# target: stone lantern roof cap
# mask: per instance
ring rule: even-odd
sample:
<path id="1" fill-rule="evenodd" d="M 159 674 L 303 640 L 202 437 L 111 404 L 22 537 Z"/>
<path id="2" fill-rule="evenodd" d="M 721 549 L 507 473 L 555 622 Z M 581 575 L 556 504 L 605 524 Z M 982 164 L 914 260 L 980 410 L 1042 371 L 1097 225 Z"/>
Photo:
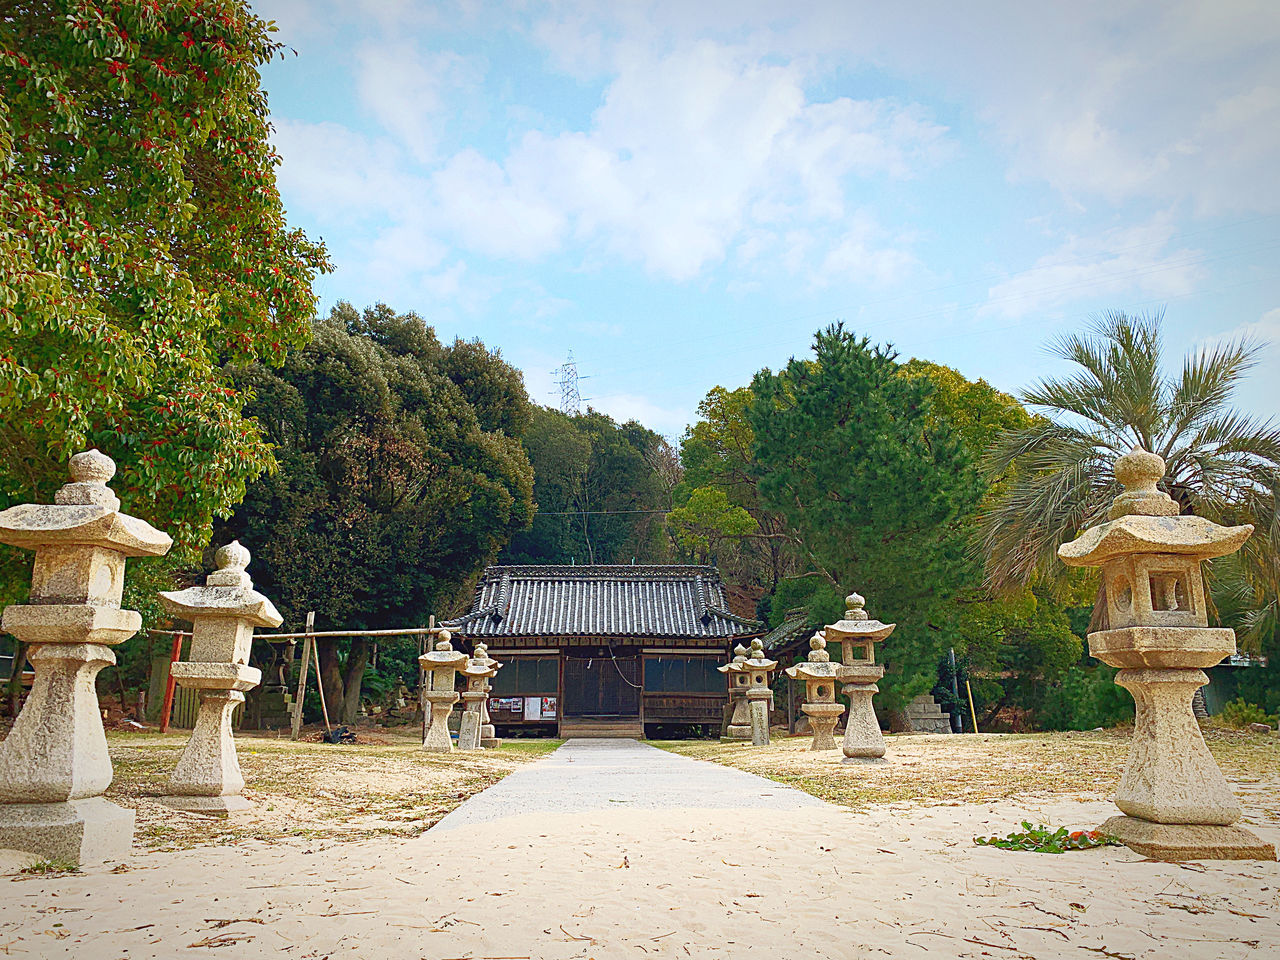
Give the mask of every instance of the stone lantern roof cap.
<path id="1" fill-rule="evenodd" d="M 441 630 L 434 648 L 418 658 L 422 668 L 430 670 L 459 670 L 469 659 L 466 654 L 453 649 L 451 641 L 451 633 L 447 630 Z"/>
<path id="2" fill-rule="evenodd" d="M 726 673 L 736 673 L 743 672 L 748 669 L 745 665 L 747 660 L 747 649 L 740 641 L 733 650 L 734 656 L 730 663 L 717 667 L 718 672 Z"/>
<path id="3" fill-rule="evenodd" d="M 178 591 L 162 591 L 159 595 L 166 610 L 187 619 L 206 618 L 231 618 L 244 619 L 256 627 L 278 627 L 283 619 L 269 599 L 253 589 L 252 581 L 245 571 L 251 554 L 236 540 L 218 550 L 214 558 L 219 567 L 206 578 L 206 586 L 195 586 Z"/>
<path id="4" fill-rule="evenodd" d="M 839 676 L 841 664 L 834 662 L 816 662 L 804 661 L 784 670 L 785 674 L 793 679 L 833 679 Z"/>
<path id="5" fill-rule="evenodd" d="M 821 679 L 837 677 L 841 664 L 830 662 L 830 656 L 825 649 L 827 641 L 823 631 L 817 631 L 810 640 L 811 649 L 807 660 L 785 670 L 786 675 L 792 678 Z"/>
<path id="6" fill-rule="evenodd" d="M 759 670 L 772 670 L 777 667 L 778 662 L 767 658 L 764 653 L 762 640 L 756 637 L 752 642 L 749 656 L 743 664 L 744 668 Z"/>
<path id="7" fill-rule="evenodd" d="M 840 642 L 844 640 L 853 640 L 859 642 L 878 642 L 888 637 L 895 630 L 896 624 L 885 624 L 878 620 L 871 619 L 865 610 L 865 599 L 854 591 L 846 599 L 847 607 L 844 618 L 824 628 L 824 635 L 829 642 Z"/>
<path id="8" fill-rule="evenodd" d="M 120 501 L 105 483 L 115 474 L 115 465 L 111 458 L 94 449 L 70 457 L 69 468 L 72 480 L 57 492 L 54 504 L 21 504 L 0 512 L 0 543 L 29 549 L 57 545 L 83 545 L 116 551 L 127 557 L 162 556 L 172 547 L 172 538 L 142 520 L 120 512 Z"/>
<path id="9" fill-rule="evenodd" d="M 466 664 L 460 668 L 460 672 L 468 677 L 491 677 L 495 675 L 497 671 L 497 666 L 491 661 L 487 663 L 483 661 L 479 661 L 473 658 L 469 658 Z"/>
<path id="10" fill-rule="evenodd" d="M 1059 558 L 1068 566 L 1098 566 L 1118 557 L 1137 554 L 1171 554 L 1189 556 L 1199 560 L 1205 560 L 1233 553 L 1248 539 L 1254 529 L 1252 524 L 1226 528 L 1203 517 L 1187 515 L 1173 517 L 1126 515 L 1087 530 L 1075 540 L 1058 547 Z"/>
<path id="11" fill-rule="evenodd" d="M 503 664 L 489 656 L 487 644 L 481 643 L 477 643 L 473 649 L 472 659 L 487 664 L 493 668 L 495 672 L 503 667 Z"/>
<path id="12" fill-rule="evenodd" d="M 1236 552 L 1254 531 L 1252 524 L 1226 528 L 1200 516 L 1180 515 L 1177 504 L 1156 486 L 1167 472 L 1164 458 L 1137 446 L 1115 460 L 1113 473 L 1125 490 L 1114 499 L 1108 521 L 1087 530 L 1073 541 L 1060 545 L 1057 555 L 1068 566 L 1099 566 L 1116 558 L 1138 554 L 1173 554 L 1205 560 Z"/>

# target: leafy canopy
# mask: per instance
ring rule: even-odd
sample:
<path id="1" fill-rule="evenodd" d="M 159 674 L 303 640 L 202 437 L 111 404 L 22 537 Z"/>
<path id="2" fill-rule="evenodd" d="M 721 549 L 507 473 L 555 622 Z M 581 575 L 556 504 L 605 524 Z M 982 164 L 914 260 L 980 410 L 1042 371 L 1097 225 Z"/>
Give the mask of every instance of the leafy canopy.
<path id="1" fill-rule="evenodd" d="M 665 562 L 669 559 L 662 536 L 661 514 L 669 505 L 669 482 L 659 467 L 669 449 L 662 437 L 634 421 L 619 424 L 595 409 L 574 417 L 542 406 L 534 406 L 522 438 L 534 471 L 534 491 L 538 511 L 529 530 L 516 535 L 503 559 L 510 563 L 594 563 Z"/>
<path id="2" fill-rule="evenodd" d="M 1070 376 L 1045 380 L 1023 392 L 1022 400 L 1048 415 L 1000 436 L 984 463 L 990 477 L 1013 474 L 985 510 L 983 533 L 987 580 L 993 589 L 1006 590 L 1042 580 L 1061 581 L 1066 571 L 1056 557 L 1057 547 L 1086 527 L 1102 521 L 1119 488 L 1111 472 L 1114 460 L 1137 444 L 1165 458 L 1167 470 L 1161 485 L 1185 511 L 1226 523 L 1254 522 L 1256 530 L 1241 554 L 1254 604 L 1274 603 L 1280 580 L 1276 499 L 1280 484 L 1280 430 L 1272 422 L 1258 423 L 1230 406 L 1234 389 L 1257 361 L 1261 344 L 1240 340 L 1204 347 L 1186 356 L 1176 376 L 1163 374 L 1162 314 L 1132 317 L 1116 311 L 1097 318 L 1088 332 L 1057 340 L 1052 351 L 1077 367 Z"/>
<path id="3" fill-rule="evenodd" d="M 948 614 L 945 603 L 967 582 L 966 539 L 958 520 L 974 508 L 983 490 L 971 459 L 950 424 L 934 417 L 931 402 L 933 387 L 927 379 L 901 376 L 895 353 L 834 325 L 814 337 L 814 360 L 793 360 L 778 374 L 764 369 L 753 379 L 750 419 L 755 439 L 755 470 L 763 503 L 797 532 L 813 565 L 835 585 L 867 595 L 872 611 L 897 620 L 899 627 L 885 645 L 887 701 L 899 703 L 931 686 L 943 640 L 942 621 Z"/>
<path id="4" fill-rule="evenodd" d="M 92 444 L 114 457 L 120 467 L 114 486 L 127 509 L 156 523 L 175 536 L 179 553 L 206 542 L 213 516 L 227 512 L 272 460 L 257 424 L 243 416 L 244 395 L 228 380 L 224 364 L 280 363 L 289 349 L 306 342 L 314 308 L 313 277 L 328 266 L 324 249 L 288 227 L 274 178 L 278 158 L 269 141 L 268 110 L 257 69 L 282 48 L 270 38 L 271 27 L 236 0 L 122 1 L 106 4 L 67 0 L 16 0 L 0 19 L 0 446 L 0 505 L 47 498 L 64 479 L 67 456 Z"/>
<path id="5" fill-rule="evenodd" d="M 374 628 L 416 624 L 456 603 L 466 581 L 495 557 L 516 531 L 526 528 L 533 514 L 532 470 L 518 439 L 507 434 L 503 426 L 529 417 L 521 375 L 497 354 L 472 341 L 441 345 L 432 330 L 413 314 L 398 315 L 384 304 L 361 312 L 342 302 L 316 328 L 313 343 L 292 353 L 279 371 L 258 364 L 241 371 L 238 381 L 255 392 L 247 412 L 257 415 L 276 450 L 280 471 L 254 481 L 225 530 L 251 546 L 255 580 L 294 624 L 312 609 L 321 624 Z M 471 381 L 479 369 L 485 390 Z"/>

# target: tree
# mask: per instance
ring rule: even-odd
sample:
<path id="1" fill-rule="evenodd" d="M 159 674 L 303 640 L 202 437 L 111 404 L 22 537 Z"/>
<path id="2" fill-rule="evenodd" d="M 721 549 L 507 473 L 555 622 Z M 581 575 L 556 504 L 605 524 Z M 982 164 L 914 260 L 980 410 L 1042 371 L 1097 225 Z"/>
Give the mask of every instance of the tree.
<path id="1" fill-rule="evenodd" d="M 280 371 L 254 365 L 238 373 L 239 386 L 252 389 L 255 398 L 249 407 L 276 448 L 280 470 L 254 482 L 222 534 L 241 538 L 254 553 L 253 573 L 260 590 L 272 597 L 288 620 L 298 624 L 308 610 L 315 610 L 319 626 L 374 629 L 424 624 L 430 612 L 451 613 L 462 605 L 467 584 L 533 517 L 532 470 L 518 440 L 504 431 L 529 419 L 528 403 L 519 373 L 479 343 L 459 341 L 446 347 L 415 314 L 399 315 L 382 304 L 361 313 L 343 302 L 316 325 L 313 343 L 291 354 Z M 355 717 L 371 643 L 358 638 L 346 644 L 321 637 L 316 646 L 327 701 L 346 723 Z"/>
<path id="2" fill-rule="evenodd" d="M 535 407 L 522 439 L 534 469 L 535 497 L 539 509 L 531 529 L 515 537 L 504 557 L 504 563 L 596 563 L 663 562 L 668 557 L 662 534 L 662 514 L 670 505 L 672 470 L 669 445 L 662 437 L 632 420 L 621 425 L 594 409 L 574 417 L 550 408 Z"/>
<path id="3" fill-rule="evenodd" d="M 1163 375 L 1162 313 L 1133 317 L 1114 311 L 1096 319 L 1087 333 L 1068 336 L 1052 344 L 1053 353 L 1079 368 L 1071 377 L 1045 379 L 1022 394 L 1023 401 L 1048 415 L 998 438 L 985 462 L 989 477 L 1013 474 L 985 511 L 982 523 L 987 583 L 995 590 L 1009 590 L 1039 581 L 1062 582 L 1066 573 L 1056 555 L 1057 547 L 1082 529 L 1102 521 L 1120 488 L 1112 474 L 1113 461 L 1136 444 L 1164 457 L 1168 469 L 1160 485 L 1184 511 L 1225 523 L 1254 522 L 1256 530 L 1240 557 L 1258 605 L 1276 596 L 1280 575 L 1276 499 L 1280 481 L 1280 429 L 1245 416 L 1230 406 L 1233 390 L 1257 360 L 1262 344 L 1239 340 L 1202 348 L 1185 357 L 1177 377 Z"/>
<path id="4" fill-rule="evenodd" d="M 1009 598 L 964 604 L 958 622 L 957 645 L 967 656 L 970 671 L 975 677 L 975 696 L 985 709 L 985 717 L 979 710 L 979 724 L 987 729 L 1004 708 L 1012 708 L 1020 719 L 1019 728 L 1033 725 L 1043 707 L 1048 690 L 1080 662 L 1083 640 L 1072 631 L 1069 619 L 1062 607 L 1050 598 L 1041 598 L 1028 590 Z"/>
<path id="5" fill-rule="evenodd" d="M 779 513 L 801 538 L 813 573 L 844 590 L 857 589 L 881 617 L 895 619 L 899 626 L 884 648 L 887 662 L 886 705 L 893 707 L 932 686 L 951 611 L 947 603 L 967 582 L 966 539 L 958 521 L 975 507 L 983 488 L 970 457 L 948 422 L 934 417 L 931 382 L 924 378 L 902 376 L 892 348 L 876 346 L 836 325 L 815 336 L 813 361 L 792 359 L 779 374 L 764 369 L 753 379 L 749 420 L 754 433 L 754 473 L 763 505 Z"/>
<path id="6" fill-rule="evenodd" d="M 79 449 L 95 445 L 117 460 L 116 490 L 125 509 L 160 526 L 176 538 L 175 554 L 188 557 L 207 541 L 213 516 L 226 513 L 272 459 L 258 425 L 244 416 L 245 395 L 229 380 L 226 364 L 280 363 L 288 350 L 306 341 L 315 302 L 313 276 L 328 267 L 324 249 L 287 225 L 275 181 L 275 155 L 258 68 L 280 50 L 267 23 L 233 0 L 124 1 L 98 5 L 80 0 L 15 0 L 0 18 L 0 446 L 0 505 L 47 499 L 66 478 L 65 460 Z M 11 596 L 22 581 L 15 555 L 6 555 L 0 583 Z"/>
<path id="7" fill-rule="evenodd" d="M 711 562 L 719 545 L 724 542 L 738 540 L 749 535 L 759 528 L 757 522 L 744 508 L 731 504 L 722 489 L 701 487 L 691 493 L 686 503 L 671 510 L 667 518 L 668 527 L 678 548 L 697 563 L 706 564 Z"/>
<path id="8" fill-rule="evenodd" d="M 753 469 L 754 433 L 748 414 L 755 397 L 748 386 L 730 390 L 717 386 L 711 389 L 698 407 L 699 420 L 688 428 L 681 442 L 681 459 L 684 470 L 683 481 L 676 490 L 675 501 L 688 503 L 703 490 L 712 489 L 722 492 L 729 504 L 743 508 L 755 521 L 755 527 L 736 536 L 725 544 L 724 554 L 718 558 L 728 574 L 775 591 L 783 578 L 798 571 L 797 558 L 798 535 L 788 528 L 781 515 L 763 506 L 758 488 L 759 480 Z"/>

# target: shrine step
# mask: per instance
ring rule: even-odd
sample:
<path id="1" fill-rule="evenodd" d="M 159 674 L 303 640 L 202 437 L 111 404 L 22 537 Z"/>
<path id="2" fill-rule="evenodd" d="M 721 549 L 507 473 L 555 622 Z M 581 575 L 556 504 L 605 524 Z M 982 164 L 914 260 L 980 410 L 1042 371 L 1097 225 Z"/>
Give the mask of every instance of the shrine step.
<path id="1" fill-rule="evenodd" d="M 643 723 L 637 718 L 613 719 L 581 718 L 577 719 L 565 718 L 560 721 L 559 738 L 566 739 L 573 737 L 582 738 L 619 738 L 644 739 Z"/>

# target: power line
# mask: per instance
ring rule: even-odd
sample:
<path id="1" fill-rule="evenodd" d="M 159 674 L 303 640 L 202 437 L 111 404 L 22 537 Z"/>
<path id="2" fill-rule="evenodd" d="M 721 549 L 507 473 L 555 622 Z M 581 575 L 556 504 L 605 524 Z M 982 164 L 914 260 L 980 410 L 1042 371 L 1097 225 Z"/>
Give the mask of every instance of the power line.
<path id="1" fill-rule="evenodd" d="M 672 511 L 668 509 L 637 509 L 635 510 L 602 510 L 544 511 L 540 510 L 535 514 L 535 518 L 542 516 L 567 516 L 578 517 L 583 516 L 616 515 L 653 514 L 666 514 Z"/>

